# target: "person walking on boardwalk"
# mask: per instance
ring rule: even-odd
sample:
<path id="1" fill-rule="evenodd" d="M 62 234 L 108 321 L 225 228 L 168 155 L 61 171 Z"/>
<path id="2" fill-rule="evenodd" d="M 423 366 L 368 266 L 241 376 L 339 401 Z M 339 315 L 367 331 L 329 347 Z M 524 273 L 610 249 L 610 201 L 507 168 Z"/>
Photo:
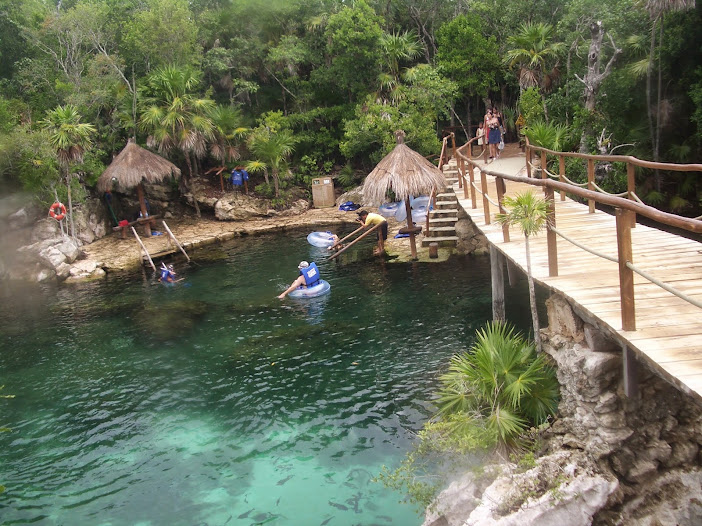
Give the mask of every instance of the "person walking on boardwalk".
<path id="1" fill-rule="evenodd" d="M 377 225 L 381 225 L 377 230 L 377 247 L 374 251 L 374 255 L 382 255 L 384 252 L 384 243 L 387 238 L 388 232 L 388 224 L 386 220 L 382 215 L 374 213 L 370 213 L 364 210 L 363 210 L 359 212 L 358 211 L 359 221 L 365 228 Z"/>
<path id="2" fill-rule="evenodd" d="M 490 159 L 496 159 L 498 155 L 498 144 L 500 143 L 501 137 L 500 126 L 498 117 L 489 109 L 486 120 L 486 124 L 488 129 L 488 137 L 489 153 Z"/>

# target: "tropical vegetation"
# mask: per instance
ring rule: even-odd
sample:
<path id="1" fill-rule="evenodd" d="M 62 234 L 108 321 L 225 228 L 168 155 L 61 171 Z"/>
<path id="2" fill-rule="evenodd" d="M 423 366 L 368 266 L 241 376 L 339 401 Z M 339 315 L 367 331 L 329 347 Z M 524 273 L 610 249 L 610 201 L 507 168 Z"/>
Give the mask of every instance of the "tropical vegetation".
<path id="1" fill-rule="evenodd" d="M 426 156 L 438 153 L 440 135 L 453 130 L 461 140 L 471 135 L 487 104 L 501 107 L 509 131 L 520 114 L 527 130 L 547 126 L 559 127 L 558 146 L 587 152 L 612 151 L 660 161 L 696 163 L 702 150 L 702 74 L 697 57 L 702 37 L 702 8 L 690 0 L 531 0 L 523 3 L 510 0 L 357 0 L 350 2 L 339 0 L 5 0 L 0 13 L 0 181 L 5 191 L 23 189 L 45 203 L 70 192 L 77 203 L 91 192 L 97 176 L 131 136 L 181 166 L 183 191 L 193 191 L 192 180 L 212 167 L 235 163 L 252 167 L 253 185 L 284 208 L 292 184 L 308 185 L 310 177 L 344 170 L 344 182 L 353 184 L 394 146 L 393 131 L 404 128 L 407 144 Z M 667 208 L 694 213 L 700 208 L 700 179 L 642 169 L 637 175 L 646 199 Z M 41 124 L 67 108 L 94 131 L 89 142 L 76 142 L 85 154 L 66 163 Z M 616 168 L 611 175 L 613 187 L 622 177 Z M 265 130 L 274 113 L 277 129 Z"/>
<path id="2" fill-rule="evenodd" d="M 426 424 L 419 435 L 420 439 L 416 447 L 395 470 L 384 469 L 378 479 L 388 486 L 406 491 L 410 499 L 425 508 L 445 480 L 437 481 L 436 475 L 443 472 L 447 479 L 466 468 L 463 462 L 479 463 L 475 459 L 490 455 L 496 449 L 502 452 L 524 452 L 532 447 L 530 431 L 546 424 L 555 414 L 560 396 L 555 371 L 544 353 L 537 353 L 533 342 L 504 322 L 491 322 L 477 332 L 475 342 L 471 348 L 452 357 L 447 372 L 439 378 L 440 385 L 435 402 L 437 407 L 436 417 Z"/>

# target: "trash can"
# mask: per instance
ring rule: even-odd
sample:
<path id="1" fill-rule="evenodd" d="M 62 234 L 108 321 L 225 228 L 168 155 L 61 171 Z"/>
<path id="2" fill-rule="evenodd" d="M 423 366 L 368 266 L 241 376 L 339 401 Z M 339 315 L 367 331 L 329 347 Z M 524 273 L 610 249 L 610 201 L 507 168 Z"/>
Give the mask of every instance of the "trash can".
<path id="1" fill-rule="evenodd" d="M 333 182 L 331 177 L 312 178 L 312 192 L 313 204 L 315 208 L 331 207 L 335 206 L 335 199 Z"/>

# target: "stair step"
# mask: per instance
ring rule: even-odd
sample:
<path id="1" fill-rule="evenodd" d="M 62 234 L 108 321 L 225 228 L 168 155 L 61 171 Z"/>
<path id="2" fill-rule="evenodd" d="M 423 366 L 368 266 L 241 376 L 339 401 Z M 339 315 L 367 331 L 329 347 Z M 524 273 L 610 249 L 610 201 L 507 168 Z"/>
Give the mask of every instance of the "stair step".
<path id="1" fill-rule="evenodd" d="M 455 225 L 452 226 L 442 226 L 436 227 L 432 226 L 429 231 L 426 235 L 426 237 L 439 237 L 456 236 Z"/>
<path id="2" fill-rule="evenodd" d="M 422 247 L 428 247 L 430 243 L 436 242 L 441 246 L 456 246 L 458 240 L 458 236 L 446 236 L 442 237 L 424 237 L 422 240 Z"/>
<path id="3" fill-rule="evenodd" d="M 430 212 L 431 217 L 435 217 L 439 216 L 441 217 L 445 217 L 450 215 L 457 216 L 458 212 L 458 208 L 445 208 L 441 209 L 435 209 Z"/>
<path id="4" fill-rule="evenodd" d="M 442 219 L 429 219 L 429 230 L 433 230 L 435 226 L 436 227 L 448 226 L 456 228 L 456 223 L 458 223 L 458 218 L 454 217 L 447 217 Z"/>

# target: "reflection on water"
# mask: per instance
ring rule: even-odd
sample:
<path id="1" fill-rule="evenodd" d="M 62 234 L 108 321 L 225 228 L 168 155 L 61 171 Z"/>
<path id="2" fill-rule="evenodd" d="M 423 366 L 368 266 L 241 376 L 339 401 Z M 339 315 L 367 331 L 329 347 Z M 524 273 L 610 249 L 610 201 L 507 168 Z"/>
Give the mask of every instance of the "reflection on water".
<path id="1" fill-rule="evenodd" d="M 196 263 L 176 265 L 185 282 L 169 288 L 139 274 L 72 286 L 23 289 L 5 283 L 0 294 L 0 385 L 17 398 L 0 401 L 3 421 L 13 432 L 0 434 L 1 483 L 8 487 L 0 502 L 0 516 L 6 524 L 134 525 L 251 524 L 420 524 L 421 516 L 397 494 L 371 481 L 383 464 L 396 466 L 411 444 L 412 435 L 428 417 L 437 375 L 453 353 L 469 345 L 475 330 L 490 316 L 489 261 L 481 258 L 458 258 L 442 264 L 386 264 L 371 257 L 372 243 L 337 264 L 305 242 L 306 231 L 281 236 L 242 239 L 195 254 Z M 295 276 L 298 261 L 316 261 L 332 292 L 320 298 L 280 301 L 276 297 Z M 507 291 L 508 311 L 519 313 L 518 326 L 527 328 L 529 308 L 525 290 Z"/>

